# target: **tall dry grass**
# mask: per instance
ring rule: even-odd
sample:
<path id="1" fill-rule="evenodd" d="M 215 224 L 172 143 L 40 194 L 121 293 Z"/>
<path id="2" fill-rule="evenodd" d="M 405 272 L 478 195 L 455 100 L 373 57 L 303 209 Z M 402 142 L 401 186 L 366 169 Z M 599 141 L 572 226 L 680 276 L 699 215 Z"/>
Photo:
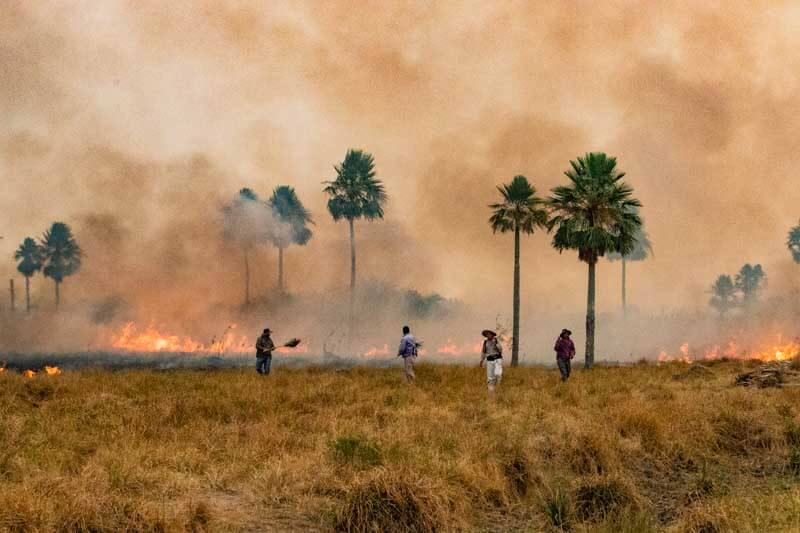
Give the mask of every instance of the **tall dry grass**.
<path id="1" fill-rule="evenodd" d="M 732 386 L 734 375 L 749 363 L 725 362 L 685 379 L 672 379 L 686 370 L 683 365 L 615 367 L 575 373 L 569 384 L 560 385 L 556 371 L 538 368 L 508 369 L 498 394 L 487 398 L 483 372 L 476 368 L 419 365 L 417 386 L 405 385 L 400 369 L 279 369 L 266 379 L 250 371 L 86 371 L 29 379 L 8 371 L 0 376 L 0 529 L 16 531 L 238 531 L 242 530 L 475 531 L 788 531 L 800 529 L 800 389 L 745 389 Z"/>

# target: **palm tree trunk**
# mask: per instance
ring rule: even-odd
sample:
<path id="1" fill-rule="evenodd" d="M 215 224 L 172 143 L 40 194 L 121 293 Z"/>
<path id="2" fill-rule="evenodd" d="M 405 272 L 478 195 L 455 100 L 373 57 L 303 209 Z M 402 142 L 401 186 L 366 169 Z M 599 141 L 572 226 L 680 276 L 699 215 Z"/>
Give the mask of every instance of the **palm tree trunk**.
<path id="1" fill-rule="evenodd" d="M 60 301 L 60 283 L 57 279 L 55 282 L 55 299 L 56 309 L 60 308 L 59 307 Z"/>
<path id="2" fill-rule="evenodd" d="M 245 269 L 245 305 L 250 305 L 250 271 L 249 264 L 248 251 L 246 248 L 243 250 Z"/>
<path id="3" fill-rule="evenodd" d="M 354 224 L 354 220 L 349 218 L 350 244 L 351 268 L 350 285 L 350 289 L 352 292 L 355 288 L 356 280 L 356 251 L 355 247 Z"/>
<path id="4" fill-rule="evenodd" d="M 284 294 L 284 281 L 283 258 L 283 245 L 278 247 L 279 252 L 278 259 L 278 285 L 279 293 Z"/>
<path id="5" fill-rule="evenodd" d="M 26 275 L 25 281 L 26 279 L 26 285 L 25 289 L 26 293 L 26 312 L 30 312 L 30 295 L 29 291 L 30 287 L 30 277 Z"/>
<path id="6" fill-rule="evenodd" d="M 624 256 L 622 259 L 622 304 L 623 314 L 625 317 L 627 311 L 626 306 L 626 262 Z"/>
<path id="7" fill-rule="evenodd" d="M 594 361 L 595 310 L 595 276 L 596 260 L 590 260 L 588 264 L 588 287 L 587 304 L 586 327 L 586 341 L 585 368 L 588 369 L 592 368 Z"/>
<path id="8" fill-rule="evenodd" d="M 512 348 L 512 355 L 511 366 L 516 367 L 519 362 L 519 350 L 520 296 L 520 231 L 518 227 L 515 227 L 514 269 L 513 306 Z"/>

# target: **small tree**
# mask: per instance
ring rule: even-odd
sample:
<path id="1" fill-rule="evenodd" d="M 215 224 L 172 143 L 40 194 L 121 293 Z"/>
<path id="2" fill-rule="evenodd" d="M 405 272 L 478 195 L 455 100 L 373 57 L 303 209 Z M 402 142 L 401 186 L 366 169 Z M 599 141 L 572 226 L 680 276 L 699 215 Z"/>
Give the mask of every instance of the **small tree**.
<path id="1" fill-rule="evenodd" d="M 350 149 L 341 164 L 335 166 L 336 176 L 335 180 L 327 182 L 323 192 L 329 194 L 328 209 L 334 221 L 346 220 L 349 226 L 351 261 L 350 290 L 354 291 L 356 283 L 356 255 L 354 225 L 355 221 L 362 218 L 369 221 L 383 218 L 387 196 L 382 182 L 376 178 L 373 156 L 367 152 Z"/>
<path id="2" fill-rule="evenodd" d="M 644 223 L 636 230 L 635 237 L 635 243 L 632 251 L 624 256 L 616 252 L 609 253 L 607 257 L 609 261 L 613 262 L 619 260 L 621 261 L 621 299 L 624 315 L 627 309 L 626 283 L 626 267 L 628 261 L 642 261 L 648 258 L 653 253 L 652 248 L 652 244 L 647 233 L 644 228 Z"/>
<path id="3" fill-rule="evenodd" d="M 66 223 L 56 222 L 43 235 L 41 243 L 43 262 L 43 272 L 45 276 L 54 280 L 55 286 L 55 297 L 56 309 L 60 303 L 60 285 L 65 278 L 77 272 L 81 265 L 82 251 L 74 238 L 70 228 Z"/>
<path id="4" fill-rule="evenodd" d="M 272 224 L 272 217 L 266 205 L 258 199 L 257 194 L 248 188 L 243 188 L 238 193 L 232 203 L 223 207 L 223 234 L 224 238 L 238 245 L 242 252 L 244 262 L 245 278 L 245 305 L 250 304 L 250 276 L 249 255 L 254 247 L 266 241 L 270 234 L 270 228 Z"/>
<path id="5" fill-rule="evenodd" d="M 766 275 L 760 264 L 753 266 L 748 263 L 744 265 L 736 276 L 735 281 L 736 288 L 741 291 L 743 304 L 747 307 L 751 306 L 756 300 L 759 292 L 766 284 Z"/>
<path id="6" fill-rule="evenodd" d="M 489 220 L 493 232 L 514 232 L 514 263 L 513 296 L 512 357 L 511 366 L 517 366 L 519 361 L 520 282 L 520 233 L 532 234 L 537 227 L 545 229 L 548 221 L 548 215 L 542 199 L 536 196 L 536 189 L 529 182 L 525 176 L 519 175 L 514 177 L 510 183 L 498 187 L 503 202 L 489 205 L 493 212 Z"/>
<path id="7" fill-rule="evenodd" d="M 283 253 L 284 249 L 291 244 L 304 245 L 311 239 L 312 233 L 306 224 L 313 224 L 311 216 L 296 195 L 294 188 L 285 185 L 275 188 L 271 197 L 268 202 L 276 221 L 276 225 L 271 238 L 272 242 L 279 252 L 278 271 L 278 289 L 283 294 L 285 287 L 284 280 Z"/>
<path id="8" fill-rule="evenodd" d="M 26 284 L 25 288 L 26 300 L 26 311 L 30 312 L 30 279 L 34 274 L 42 269 L 43 256 L 43 251 L 33 238 L 27 237 L 20 246 L 15 253 L 14 258 L 20 261 L 16 268 L 25 278 Z"/>
<path id="9" fill-rule="evenodd" d="M 737 289 L 730 275 L 720 275 L 712 285 L 711 290 L 712 295 L 709 304 L 719 312 L 722 319 L 728 311 L 736 307 L 738 304 L 736 296 Z"/>

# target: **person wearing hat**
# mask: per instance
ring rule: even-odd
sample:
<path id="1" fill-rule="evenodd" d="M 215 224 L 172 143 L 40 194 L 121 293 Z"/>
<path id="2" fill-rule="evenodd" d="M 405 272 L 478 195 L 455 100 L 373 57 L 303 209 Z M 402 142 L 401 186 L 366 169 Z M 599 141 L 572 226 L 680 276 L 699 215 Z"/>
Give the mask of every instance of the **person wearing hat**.
<path id="1" fill-rule="evenodd" d="M 272 356 L 272 351 L 276 348 L 270 336 L 271 332 L 269 328 L 266 328 L 258 339 L 256 345 L 256 371 L 260 374 L 269 376 Z"/>
<path id="2" fill-rule="evenodd" d="M 502 346 L 497 337 L 496 333 L 490 330 L 485 330 L 481 333 L 485 338 L 482 348 L 480 366 L 483 367 L 486 362 L 487 381 L 488 389 L 490 393 L 494 392 L 497 385 L 501 382 L 502 376 Z"/>
<path id="3" fill-rule="evenodd" d="M 554 348 L 556 352 L 557 364 L 561 374 L 561 379 L 563 383 L 569 378 L 571 371 L 571 360 L 575 355 L 575 347 L 573 342 L 570 337 L 572 332 L 564 328 L 556 341 Z"/>
<path id="4" fill-rule="evenodd" d="M 403 335 L 401 339 L 398 351 L 398 357 L 403 357 L 404 368 L 404 372 L 407 382 L 411 383 L 415 382 L 415 376 L 414 365 L 418 352 L 417 348 L 419 346 L 411 332 L 409 326 L 405 325 L 402 329 Z"/>

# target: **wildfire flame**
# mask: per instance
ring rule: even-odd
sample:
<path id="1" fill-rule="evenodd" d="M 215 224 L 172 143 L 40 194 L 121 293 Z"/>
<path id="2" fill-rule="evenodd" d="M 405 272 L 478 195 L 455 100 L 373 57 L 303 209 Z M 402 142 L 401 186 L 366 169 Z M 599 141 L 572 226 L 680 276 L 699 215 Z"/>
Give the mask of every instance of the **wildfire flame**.
<path id="1" fill-rule="evenodd" d="M 463 343 L 461 345 L 457 345 L 452 339 L 448 339 L 446 343 L 436 349 L 436 353 L 440 354 L 449 355 L 476 354 L 482 352 L 482 344 L 480 341 L 475 344 Z"/>
<path id="2" fill-rule="evenodd" d="M 362 355 L 368 357 L 384 355 L 389 355 L 389 349 L 388 344 L 383 344 L 385 345 L 381 348 L 374 347 L 369 350 Z"/>
<path id="3" fill-rule="evenodd" d="M 56 366 L 44 366 L 44 372 L 48 375 L 60 375 L 62 372 L 60 368 Z"/>
<path id="4" fill-rule="evenodd" d="M 35 371 L 28 369 L 23 372 L 23 375 L 27 378 L 32 378 L 37 374 Z"/>
<path id="5" fill-rule="evenodd" d="M 254 352 L 255 342 L 243 335 L 238 335 L 234 332 L 239 326 L 234 323 L 230 324 L 221 336 L 212 338 L 209 343 L 203 343 L 189 336 L 182 336 L 164 333 L 152 324 L 142 330 L 132 321 L 123 326 L 119 332 L 112 335 L 111 344 L 114 349 L 130 352 L 164 352 L 216 354 L 229 353 L 247 353 Z M 282 346 L 275 350 L 280 353 L 308 353 L 309 345 L 305 343 L 293 348 Z"/>
<path id="6" fill-rule="evenodd" d="M 680 355 L 673 356 L 663 349 L 658 356 L 659 363 L 666 362 L 679 361 L 687 364 L 697 360 L 708 361 L 724 357 L 732 359 L 755 359 L 765 361 L 780 361 L 800 357 L 800 339 L 788 342 L 782 341 L 782 336 L 778 335 L 776 342 L 753 349 L 743 349 L 734 341 L 729 341 L 725 347 L 714 345 L 698 352 L 691 352 L 688 342 L 683 343 L 679 348 Z"/>

